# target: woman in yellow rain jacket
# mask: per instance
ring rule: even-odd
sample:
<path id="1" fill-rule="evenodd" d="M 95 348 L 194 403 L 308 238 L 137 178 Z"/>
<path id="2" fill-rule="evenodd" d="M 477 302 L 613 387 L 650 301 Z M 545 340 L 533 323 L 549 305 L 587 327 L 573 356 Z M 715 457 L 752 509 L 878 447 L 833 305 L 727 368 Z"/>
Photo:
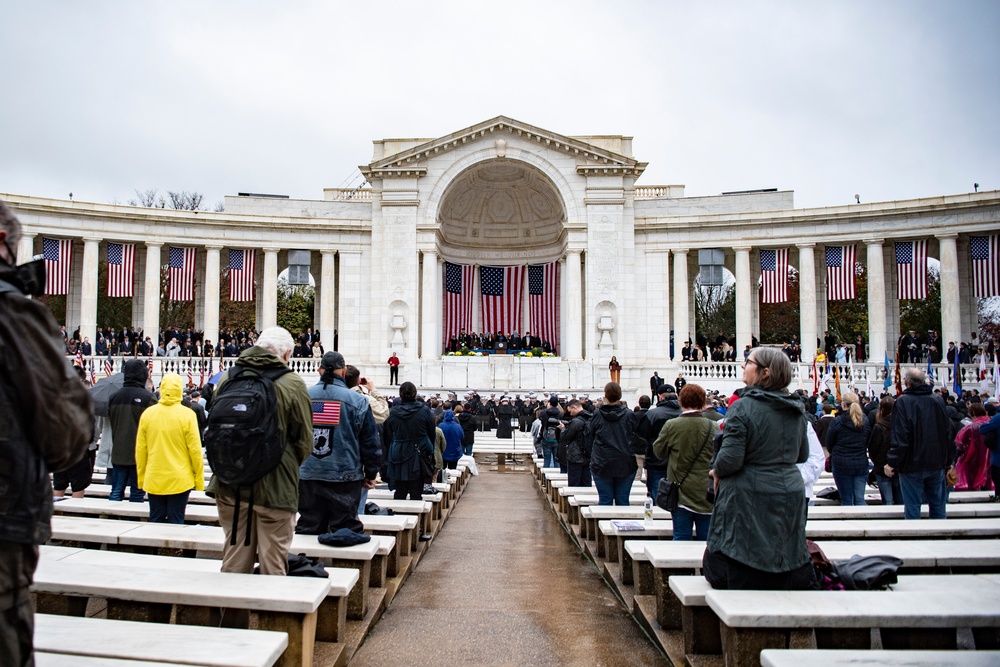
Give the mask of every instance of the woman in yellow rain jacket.
<path id="1" fill-rule="evenodd" d="M 150 509 L 149 522 L 165 522 L 183 524 L 189 491 L 204 489 L 204 466 L 197 418 L 194 411 L 182 404 L 182 378 L 176 374 L 167 374 L 161 381 L 159 402 L 144 411 L 139 421 L 136 443 L 136 462 L 139 487 L 147 492 Z"/>

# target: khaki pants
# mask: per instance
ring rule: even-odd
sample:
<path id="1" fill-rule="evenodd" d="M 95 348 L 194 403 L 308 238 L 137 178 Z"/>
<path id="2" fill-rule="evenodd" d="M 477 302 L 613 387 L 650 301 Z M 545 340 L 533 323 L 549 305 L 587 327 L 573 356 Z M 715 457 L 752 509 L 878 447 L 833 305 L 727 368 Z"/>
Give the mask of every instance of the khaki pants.
<path id="1" fill-rule="evenodd" d="M 253 520 L 250 545 L 244 546 L 247 528 L 248 504 L 241 501 L 235 546 L 231 542 L 235 506 L 234 498 L 216 496 L 220 524 L 224 528 L 225 537 L 222 572 L 253 573 L 255 561 L 260 563 L 261 574 L 286 576 L 287 572 L 287 555 L 294 535 L 295 512 L 273 509 L 255 505 L 253 509 Z"/>
<path id="2" fill-rule="evenodd" d="M 643 477 L 643 472 L 645 459 L 645 455 L 635 455 L 638 467 L 635 479 L 642 481 Z"/>

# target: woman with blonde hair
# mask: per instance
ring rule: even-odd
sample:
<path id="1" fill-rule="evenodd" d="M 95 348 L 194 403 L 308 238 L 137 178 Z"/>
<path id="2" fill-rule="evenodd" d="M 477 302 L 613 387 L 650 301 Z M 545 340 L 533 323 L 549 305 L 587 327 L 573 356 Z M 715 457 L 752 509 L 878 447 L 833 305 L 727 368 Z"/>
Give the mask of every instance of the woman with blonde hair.
<path id="1" fill-rule="evenodd" d="M 842 410 L 833 421 L 829 428 L 825 444 L 831 456 L 832 472 L 841 500 L 841 506 L 865 505 L 865 489 L 869 471 L 869 463 L 867 446 L 870 435 L 870 426 L 862 411 L 857 393 L 846 393 L 841 400 Z"/>

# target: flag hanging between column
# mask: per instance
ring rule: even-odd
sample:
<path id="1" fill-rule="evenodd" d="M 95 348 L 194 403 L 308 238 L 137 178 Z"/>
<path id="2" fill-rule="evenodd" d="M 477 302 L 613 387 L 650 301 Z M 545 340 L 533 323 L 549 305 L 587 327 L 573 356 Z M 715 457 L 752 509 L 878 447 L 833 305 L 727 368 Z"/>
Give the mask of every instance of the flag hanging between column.
<path id="1" fill-rule="evenodd" d="M 540 338 L 543 342 L 548 341 L 554 353 L 558 354 L 559 344 L 560 319 L 559 314 L 559 265 L 557 261 L 542 265 L 532 265 L 528 266 L 530 328 L 533 336 Z"/>
<path id="2" fill-rule="evenodd" d="M 255 249 L 229 249 L 229 279 L 230 283 L 229 296 L 230 301 L 254 301 L 255 297 L 254 275 L 255 271 Z"/>
<path id="3" fill-rule="evenodd" d="M 762 303 L 782 303 L 788 300 L 787 286 L 788 260 L 788 249 L 783 248 L 779 249 L 760 249 L 760 261 L 762 276 Z"/>
<path id="4" fill-rule="evenodd" d="M 107 288 L 106 292 L 108 297 L 134 297 L 134 268 L 135 244 L 114 243 L 110 242 L 107 245 Z"/>
<path id="5" fill-rule="evenodd" d="M 825 256 L 827 271 L 827 300 L 846 300 L 855 298 L 855 245 L 847 246 L 825 246 Z"/>
<path id="6" fill-rule="evenodd" d="M 195 267 L 195 248 L 169 247 L 169 281 L 168 300 L 194 300 Z"/>
<path id="7" fill-rule="evenodd" d="M 996 235 L 970 237 L 970 248 L 974 287 L 974 296 L 981 298 L 1000 295 L 1000 236 Z"/>
<path id="8" fill-rule="evenodd" d="M 443 335 L 445 348 L 453 336 L 457 336 L 463 328 L 468 334 L 472 328 L 474 265 L 461 265 L 445 262 L 445 273 L 444 326 Z"/>
<path id="9" fill-rule="evenodd" d="M 43 252 L 46 275 L 45 295 L 66 295 L 69 291 L 72 249 L 72 240 L 43 238 Z"/>
<path id="10" fill-rule="evenodd" d="M 524 266 L 508 267 L 488 267 L 484 266 L 480 268 L 481 289 L 481 299 L 483 322 L 483 331 L 492 333 L 501 332 L 505 334 L 515 331 L 521 332 L 521 311 L 524 270 Z"/>
<path id="11" fill-rule="evenodd" d="M 927 299 L 927 241 L 922 239 L 917 241 L 895 241 L 895 257 L 897 268 L 897 298 L 902 299 Z"/>

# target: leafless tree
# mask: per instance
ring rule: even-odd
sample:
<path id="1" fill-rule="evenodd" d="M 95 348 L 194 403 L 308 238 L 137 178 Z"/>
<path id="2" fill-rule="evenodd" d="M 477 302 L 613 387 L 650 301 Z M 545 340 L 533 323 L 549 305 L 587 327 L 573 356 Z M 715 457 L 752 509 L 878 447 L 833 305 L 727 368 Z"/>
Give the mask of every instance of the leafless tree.
<path id="1" fill-rule="evenodd" d="M 152 208 L 157 206 L 157 189 L 149 189 L 142 191 L 135 189 L 136 199 L 129 199 L 128 204 L 132 206 L 139 206 Z"/>
<path id="2" fill-rule="evenodd" d="M 181 192 L 168 191 L 168 195 L 170 202 L 170 207 L 177 210 L 202 210 L 203 195 L 196 192 L 181 191 Z"/>

